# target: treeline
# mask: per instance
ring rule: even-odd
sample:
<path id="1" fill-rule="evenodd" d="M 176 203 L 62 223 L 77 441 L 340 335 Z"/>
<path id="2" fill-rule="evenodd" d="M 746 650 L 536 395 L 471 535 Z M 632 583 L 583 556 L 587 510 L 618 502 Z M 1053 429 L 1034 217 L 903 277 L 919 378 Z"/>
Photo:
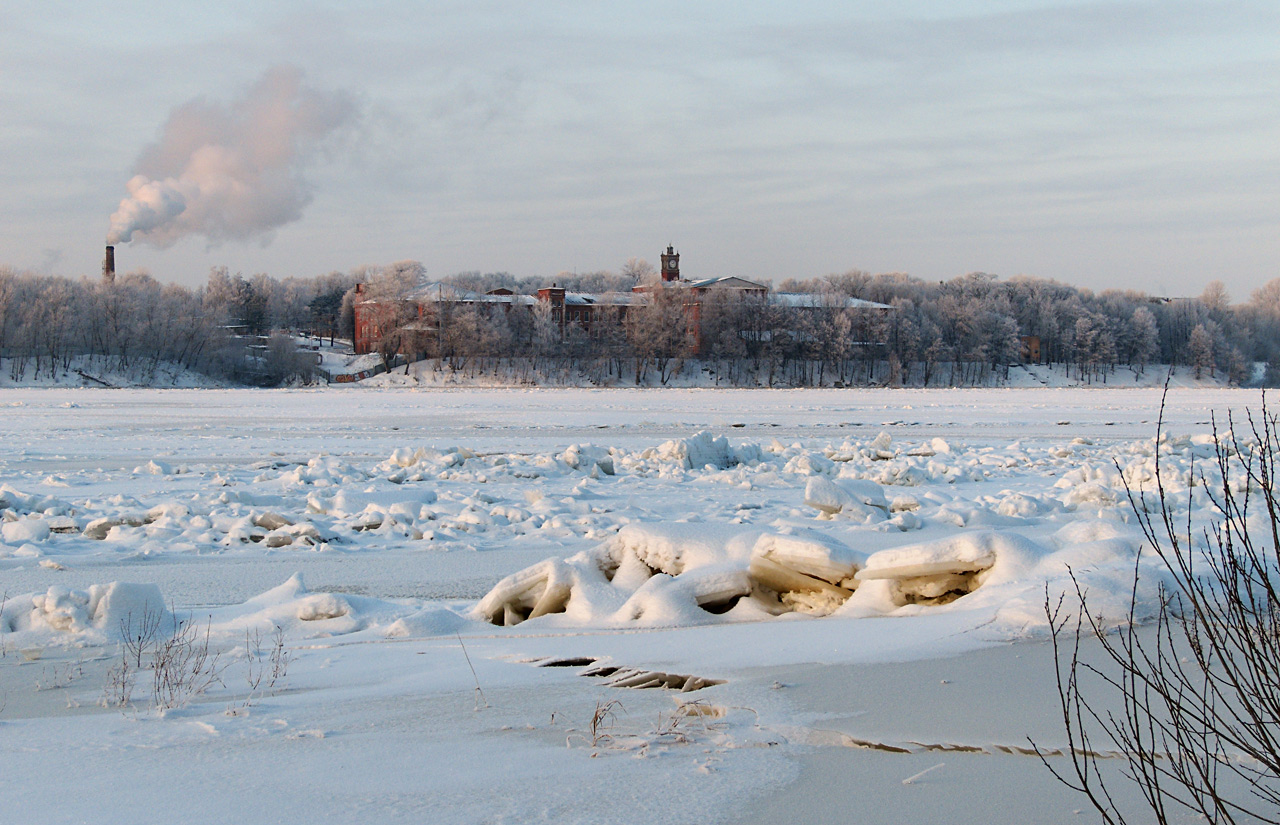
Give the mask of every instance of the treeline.
<path id="1" fill-rule="evenodd" d="M 1212 281 L 1198 298 L 1156 298 L 1137 291 L 1108 290 L 1097 293 L 1049 280 L 1021 277 L 1002 281 L 981 272 L 934 284 L 899 273 L 875 275 L 857 271 L 808 281 L 785 281 L 779 288 L 785 291 L 829 292 L 891 305 L 897 310 L 886 318 L 885 338 L 891 357 L 901 364 L 914 364 L 916 382 L 930 384 L 941 369 L 948 383 L 975 383 L 983 380 L 982 372 L 1001 371 L 1020 360 L 1023 336 L 1038 338 L 1041 362 L 1065 365 L 1082 382 L 1106 381 L 1121 365 L 1141 374 L 1151 362 L 1192 367 L 1196 377 L 1217 377 L 1236 384 L 1249 382 L 1252 362 L 1267 363 L 1272 383 L 1280 378 L 1280 278 L 1255 291 L 1248 302 L 1233 306 L 1222 282 Z"/>
<path id="2" fill-rule="evenodd" d="M 937 284 L 899 273 L 876 275 L 855 271 L 815 279 L 783 281 L 765 301 L 727 292 L 708 292 L 691 324 L 688 307 L 674 293 L 622 313 L 599 313 L 588 331 L 570 324 L 560 329 L 545 308 L 522 314 L 483 304 L 441 304 L 437 318 L 393 330 L 381 344 L 385 355 L 406 351 L 417 357 L 435 359 L 439 368 L 470 373 L 514 374 L 535 381 L 559 375 L 602 383 L 625 381 L 666 383 L 682 370 L 687 356 L 696 349 L 698 367 L 710 372 L 716 384 L 803 386 L 849 385 L 968 386 L 1007 381 L 1011 365 L 1033 361 L 1065 368 L 1069 376 L 1086 383 L 1112 383 L 1123 367 L 1131 380 L 1154 363 L 1188 366 L 1197 378 L 1214 378 L 1238 385 L 1251 382 L 1253 361 L 1268 364 L 1264 384 L 1280 383 L 1280 278 L 1257 290 L 1245 304 L 1233 305 L 1221 282 L 1212 282 L 1199 297 L 1170 299 L 1132 291 L 1093 292 L 1048 280 L 1020 277 L 1005 281 L 977 272 Z M 653 270 L 630 261 L 623 274 L 557 275 L 559 285 L 583 291 L 625 290 Z M 478 292 L 501 287 L 528 294 L 548 281 L 522 281 L 503 274 L 467 273 L 442 280 Z M 850 297 L 889 306 L 889 312 L 846 306 Z M 802 294 L 807 298 L 786 300 L 777 293 Z M 402 268 L 394 272 L 401 283 L 408 273 Z"/>
<path id="3" fill-rule="evenodd" d="M 1116 382 L 1118 369 L 1140 373 L 1153 363 L 1186 365 L 1201 376 L 1248 384 L 1253 361 L 1267 364 L 1265 384 L 1280 384 L 1280 278 L 1260 287 L 1246 302 L 1234 304 L 1220 282 L 1211 283 L 1198 297 L 1167 299 L 1132 291 L 1093 292 L 1048 280 L 1020 277 L 1004 281 L 977 272 L 938 284 L 898 273 L 874 275 L 855 271 L 813 279 L 782 281 L 768 300 L 711 291 L 694 312 L 680 291 L 658 291 L 656 300 L 594 314 L 589 329 L 559 318 L 546 304 L 516 311 L 490 304 L 440 303 L 436 318 L 422 319 L 409 310 L 379 344 L 389 364 L 397 352 L 435 359 L 435 368 L 475 376 L 487 373 L 523 380 L 610 383 L 667 383 L 688 368 L 692 351 L 708 380 L 723 384 L 780 386 L 881 385 L 930 386 L 998 383 L 1008 378 L 1010 366 L 1024 361 L 1028 335 L 1038 340 L 1041 362 L 1061 365 L 1082 382 Z M 366 283 L 371 295 L 394 298 L 426 281 L 422 264 L 410 261 L 307 278 L 244 277 L 216 267 L 200 289 L 160 283 L 142 271 L 121 275 L 109 284 L 0 269 L 0 357 L 10 380 L 38 380 L 70 371 L 77 356 L 92 356 L 107 368 L 150 383 L 167 364 L 222 379 L 265 386 L 309 377 L 312 364 L 295 350 L 285 330 L 350 339 L 355 283 Z M 501 287 L 526 295 L 552 283 L 585 293 L 623 292 L 656 276 L 649 264 L 633 258 L 618 271 L 520 279 L 505 273 L 462 273 L 441 279 L 460 288 L 483 293 Z M 845 306 L 848 297 L 888 305 L 888 312 Z M 804 294 L 807 298 L 782 301 L 776 293 Z"/>
<path id="4" fill-rule="evenodd" d="M 174 284 L 162 284 L 142 271 L 120 275 L 112 283 L 25 273 L 0 267 L 0 356 L 6 376 L 13 381 L 52 379 L 69 372 L 83 355 L 94 359 L 96 368 L 125 375 L 139 383 L 154 383 L 160 374 L 175 367 L 194 371 L 216 379 L 250 384 L 273 385 L 310 375 L 310 365 L 282 330 L 310 330 L 338 336 L 344 295 L 367 273 L 333 273 L 319 278 L 278 280 L 261 274 L 248 279 L 219 268 L 212 270 L 205 286 L 194 290 Z"/>

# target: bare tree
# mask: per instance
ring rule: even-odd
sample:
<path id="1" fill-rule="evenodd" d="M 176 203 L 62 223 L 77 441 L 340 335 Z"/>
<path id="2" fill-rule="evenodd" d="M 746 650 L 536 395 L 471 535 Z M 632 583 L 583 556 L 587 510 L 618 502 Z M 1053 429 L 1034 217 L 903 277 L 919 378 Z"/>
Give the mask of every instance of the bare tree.
<path id="1" fill-rule="evenodd" d="M 1171 572 L 1149 629 L 1142 625 L 1136 595 L 1117 630 L 1089 611 L 1086 594 L 1077 582 L 1080 611 L 1074 621 L 1066 617 L 1062 602 L 1045 601 L 1052 627 L 1061 711 L 1068 740 L 1069 764 L 1061 770 L 1037 747 L 1043 761 L 1059 780 L 1083 794 L 1105 823 L 1170 822 L 1177 811 L 1189 811 L 1211 822 L 1280 822 L 1280 554 L 1279 428 L 1264 399 L 1259 417 L 1249 414 L 1241 432 L 1229 416 L 1227 433 L 1216 432 L 1214 458 L 1208 471 L 1192 472 L 1211 498 L 1219 517 L 1196 536 L 1190 514 L 1176 511 L 1173 493 L 1165 488 L 1157 452 L 1155 491 L 1126 487 L 1133 514 L 1148 545 Z M 1122 779 L 1138 788 L 1141 800 L 1136 813 L 1117 800 L 1107 750 L 1117 756 Z M 1082 653 L 1082 641 L 1092 635 L 1100 642 L 1101 660 L 1089 661 Z"/>

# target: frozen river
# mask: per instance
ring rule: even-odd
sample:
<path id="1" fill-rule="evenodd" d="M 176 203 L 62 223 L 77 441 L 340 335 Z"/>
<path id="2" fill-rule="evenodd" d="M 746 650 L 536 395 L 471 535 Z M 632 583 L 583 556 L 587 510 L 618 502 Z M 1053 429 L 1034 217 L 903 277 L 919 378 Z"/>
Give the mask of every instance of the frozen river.
<path id="1" fill-rule="evenodd" d="M 1095 438 L 1132 439 L 1153 434 L 1162 392 L 1150 389 L 786 390 L 378 390 L 348 389 L 284 390 L 78 390 L 0 389 L 0 472 L 62 472 L 94 467 L 124 469 L 158 456 L 181 462 L 255 462 L 274 455 L 307 456 L 322 453 L 361 458 L 383 458 L 399 447 L 464 444 L 483 451 L 526 451 L 586 441 L 632 448 L 708 429 L 738 438 L 821 439 L 873 436 L 883 429 L 898 437 L 938 436 L 999 441 L 1020 438 L 1054 438 L 1071 431 Z M 1173 428 L 1206 425 L 1212 412 L 1257 401 L 1255 391 L 1172 390 L 1167 418 Z"/>
<path id="2" fill-rule="evenodd" d="M 1177 389 L 1168 394 L 1163 442 L 1154 441 L 1162 393 L 1140 389 L 892 390 L 0 390 L 0 760 L 5 764 L 6 814 L 14 821 L 316 822 L 438 823 L 754 823 L 795 813 L 806 821 L 1063 823 L 1084 805 L 1022 751 L 1028 735 L 1060 747 L 1044 595 L 1071 590 L 1075 571 L 1098 610 L 1123 616 L 1140 545 L 1125 485 L 1149 485 L 1158 470 L 1173 503 L 1202 524 L 1214 514 L 1193 473 L 1212 467 L 1211 415 L 1258 406 L 1256 391 Z M 202 626 L 225 668 L 207 688 L 162 708 L 148 691 L 149 658 L 130 699 L 103 707 L 136 608 L 147 603 Z M 252 688 L 252 667 L 278 628 L 291 662 L 278 687 Z M 640 682 L 699 686 L 693 693 L 612 685 L 593 667 Z M 1137 598 L 1151 603 L 1162 572 L 1146 554 Z"/>
<path id="3" fill-rule="evenodd" d="M 1018 389 L 1014 390 L 577 390 L 373 390 L 345 388 L 310 390 L 190 390 L 0 389 L 0 478 L 21 489 L 96 496 L 129 495 L 150 506 L 160 493 L 198 495 L 208 490 L 208 478 L 273 464 L 305 462 L 322 455 L 366 465 L 383 461 L 397 449 L 464 447 L 481 454 L 553 454 L 579 442 L 636 451 L 705 430 L 741 442 L 823 445 L 870 439 L 884 431 L 902 442 L 940 437 L 980 448 L 999 449 L 1015 441 L 1066 441 L 1082 435 L 1096 442 L 1152 437 L 1162 397 L 1159 390 Z M 269 588 L 301 569 L 311 586 L 386 597 L 477 598 L 497 579 L 541 553 L 556 552 L 558 544 L 480 539 L 439 545 L 442 550 L 472 549 L 483 552 L 411 552 L 391 544 L 376 560 L 347 553 L 320 554 L 232 552 L 219 547 L 172 552 L 90 554 L 73 558 L 58 580 L 75 587 L 113 578 L 153 581 L 181 605 L 233 603 Z M 1211 414 L 1258 400 L 1255 391 L 1172 390 L 1166 414 L 1168 430 L 1205 431 Z M 0 560 L 13 592 L 40 587 L 51 577 L 30 559 Z M 195 473 L 156 477 L 132 472 L 153 460 Z"/>

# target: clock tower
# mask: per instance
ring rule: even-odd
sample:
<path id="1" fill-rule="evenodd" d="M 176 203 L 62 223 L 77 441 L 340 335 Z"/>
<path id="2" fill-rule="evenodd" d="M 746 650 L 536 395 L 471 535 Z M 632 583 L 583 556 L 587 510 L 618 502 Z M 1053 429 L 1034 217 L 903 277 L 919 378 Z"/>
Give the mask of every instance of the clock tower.
<path id="1" fill-rule="evenodd" d="M 674 250 L 672 245 L 669 244 L 665 252 L 661 254 L 661 277 L 663 282 L 671 282 L 680 280 L 679 263 L 680 255 Z"/>

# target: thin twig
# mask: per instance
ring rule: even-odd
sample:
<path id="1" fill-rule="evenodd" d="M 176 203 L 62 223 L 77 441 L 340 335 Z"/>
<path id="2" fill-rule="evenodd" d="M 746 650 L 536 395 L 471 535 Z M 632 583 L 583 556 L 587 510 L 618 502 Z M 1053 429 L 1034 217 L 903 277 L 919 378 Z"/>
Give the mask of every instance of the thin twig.
<path id="1" fill-rule="evenodd" d="M 475 681 L 475 691 L 477 696 L 475 709 L 477 711 L 490 706 L 479 682 L 478 676 L 470 658 L 464 643 L 459 632 L 455 633 Z"/>

